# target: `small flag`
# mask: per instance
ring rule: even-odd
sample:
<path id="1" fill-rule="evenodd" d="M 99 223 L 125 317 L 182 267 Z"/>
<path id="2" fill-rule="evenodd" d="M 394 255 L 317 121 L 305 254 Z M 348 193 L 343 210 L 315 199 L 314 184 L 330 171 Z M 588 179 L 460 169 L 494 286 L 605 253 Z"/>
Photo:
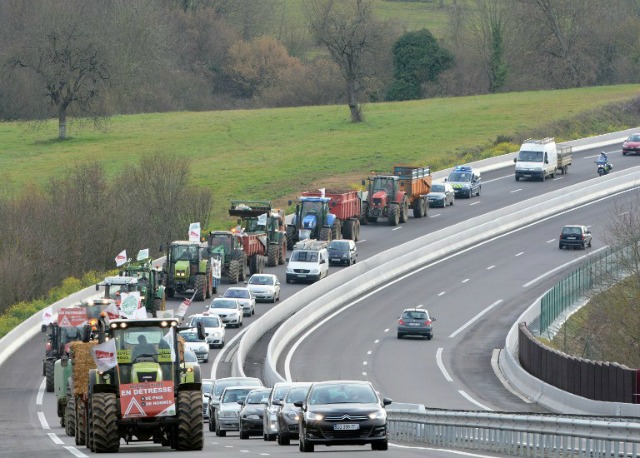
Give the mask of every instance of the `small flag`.
<path id="1" fill-rule="evenodd" d="M 140 307 L 141 301 L 140 292 L 138 291 L 127 293 L 121 293 L 120 312 L 121 317 L 125 318 L 130 319 L 134 318 L 136 312 Z"/>
<path id="2" fill-rule="evenodd" d="M 133 319 L 144 319 L 148 318 L 146 309 L 143 305 L 142 307 L 140 307 L 135 311 L 133 315 Z"/>
<path id="3" fill-rule="evenodd" d="M 147 248 L 148 249 L 140 250 L 138 252 L 136 260 L 139 261 L 149 258 L 149 249 Z"/>
<path id="4" fill-rule="evenodd" d="M 99 372 L 103 372 L 117 366 L 116 347 L 116 341 L 112 339 L 101 344 L 96 345 L 90 349 L 90 351 Z"/>
<path id="5" fill-rule="evenodd" d="M 44 325 L 48 325 L 52 323 L 53 321 L 53 309 L 51 305 L 43 310 L 42 317 L 42 324 Z"/>
<path id="6" fill-rule="evenodd" d="M 326 188 L 320 188 L 319 190 L 321 194 L 321 197 L 325 197 L 325 194 Z"/>
<path id="7" fill-rule="evenodd" d="M 199 242 L 200 240 L 200 223 L 198 222 L 194 222 L 196 223 L 191 223 L 189 227 L 189 241 L 192 242 Z"/>
<path id="8" fill-rule="evenodd" d="M 118 267 L 122 265 L 126 262 L 127 259 L 126 250 L 123 250 L 122 252 L 117 255 L 115 259 L 116 265 Z"/>
<path id="9" fill-rule="evenodd" d="M 176 358 L 175 353 L 173 342 L 172 330 L 170 329 L 167 333 L 167 334 L 163 336 L 162 340 L 166 342 L 168 345 L 171 351 L 171 362 L 175 362 Z"/>
<path id="10" fill-rule="evenodd" d="M 119 317 L 119 313 L 120 313 L 117 306 L 115 302 L 111 302 L 105 309 L 104 311 L 106 312 L 109 319 L 118 319 Z"/>
<path id="11" fill-rule="evenodd" d="M 176 316 L 182 318 L 184 317 L 191 302 L 191 300 L 189 299 L 185 299 L 180 305 L 177 312 L 176 311 Z"/>

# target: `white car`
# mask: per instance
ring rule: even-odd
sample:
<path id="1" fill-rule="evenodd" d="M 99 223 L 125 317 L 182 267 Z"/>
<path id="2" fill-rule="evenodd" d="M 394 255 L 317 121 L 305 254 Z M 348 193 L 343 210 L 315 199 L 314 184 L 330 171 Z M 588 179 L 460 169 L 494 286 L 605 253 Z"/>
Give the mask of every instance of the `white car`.
<path id="1" fill-rule="evenodd" d="M 247 287 L 253 294 L 256 301 L 265 301 L 274 303 L 280 300 L 280 282 L 275 274 L 254 274 L 249 279 L 247 283 Z"/>
<path id="2" fill-rule="evenodd" d="M 196 328 L 199 321 L 202 321 L 205 329 L 206 341 L 210 348 L 223 348 L 225 341 L 225 327 L 220 317 L 216 314 L 209 312 L 202 313 L 191 316 L 189 320 L 188 326 Z"/>
<path id="3" fill-rule="evenodd" d="M 236 299 L 241 305 L 244 311 L 244 315 L 249 317 L 255 314 L 255 308 L 256 300 L 251 291 L 246 287 L 229 287 L 225 292 L 223 296 L 225 298 L 229 298 Z"/>
<path id="4" fill-rule="evenodd" d="M 196 356 L 198 362 L 202 362 L 207 363 L 209 359 L 209 346 L 205 340 L 199 339 L 197 331 L 195 328 L 192 329 L 180 331 L 179 335 L 184 339 L 184 344 L 185 348 L 191 350 Z"/>
<path id="5" fill-rule="evenodd" d="M 215 314 L 219 316 L 225 326 L 232 326 L 238 328 L 243 325 L 243 318 L 244 314 L 242 306 L 237 299 L 217 297 L 213 299 L 206 311 L 210 314 Z"/>

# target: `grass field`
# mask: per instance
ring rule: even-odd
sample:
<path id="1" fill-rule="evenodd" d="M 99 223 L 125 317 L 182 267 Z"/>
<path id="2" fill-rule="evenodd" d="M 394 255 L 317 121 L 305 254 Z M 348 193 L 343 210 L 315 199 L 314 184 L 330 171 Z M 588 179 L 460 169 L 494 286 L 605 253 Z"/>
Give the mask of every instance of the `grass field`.
<path id="1" fill-rule="evenodd" d="M 609 103 L 629 100 L 640 95 L 639 86 L 626 85 L 553 91 L 529 92 L 455 98 L 446 98 L 396 103 L 366 104 L 364 108 L 365 123 L 351 124 L 347 105 L 278 109 L 148 114 L 113 117 L 104 132 L 69 127 L 70 140 L 57 141 L 57 123 L 51 120 L 36 131 L 20 123 L 0 123 L 0 196 L 12 196 L 28 185 L 44 186 L 51 176 L 63 176 L 71 165 L 98 160 L 112 176 L 146 154 L 166 153 L 179 155 L 192 164 L 193 183 L 213 189 L 214 200 L 212 228 L 227 228 L 231 221 L 225 214 L 230 199 L 269 199 L 278 205 L 283 205 L 303 190 L 321 187 L 355 187 L 370 171 L 388 171 L 394 163 L 409 163 L 432 166 L 433 171 L 461 162 L 461 150 L 491 143 L 500 135 L 512 136 L 523 131 L 571 118 Z M 610 125 L 603 128 L 614 130 L 625 126 Z"/>

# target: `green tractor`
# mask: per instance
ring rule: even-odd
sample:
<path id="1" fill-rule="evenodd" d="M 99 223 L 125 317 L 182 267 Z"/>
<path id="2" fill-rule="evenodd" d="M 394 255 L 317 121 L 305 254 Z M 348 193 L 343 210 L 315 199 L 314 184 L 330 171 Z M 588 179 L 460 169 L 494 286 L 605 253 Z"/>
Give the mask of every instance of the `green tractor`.
<path id="1" fill-rule="evenodd" d="M 161 273 L 152 266 L 152 259 L 149 258 L 141 260 L 128 262 L 122 266 L 120 274 L 124 276 L 138 278 L 138 289 L 140 292 L 142 301 L 148 313 L 153 317 L 157 317 L 157 312 L 166 310 L 166 302 L 165 287 L 162 283 L 161 278 Z"/>
<path id="2" fill-rule="evenodd" d="M 193 294 L 194 301 L 201 301 L 210 297 L 217 292 L 218 281 L 213 275 L 212 262 L 215 255 L 210 249 L 206 242 L 174 241 L 166 248 L 166 257 L 162 274 L 167 296 L 171 298 L 178 294 L 186 295 Z"/>
<path id="3" fill-rule="evenodd" d="M 128 444 L 132 442 L 149 441 L 178 450 L 203 450 L 203 410 L 200 368 L 197 364 L 187 366 L 184 360 L 184 349 L 178 337 L 178 320 L 147 319 L 143 320 L 113 320 L 107 323 L 100 321 L 101 331 L 98 342 L 113 345 L 113 350 L 101 349 L 102 354 L 112 358 L 117 354 L 117 366 L 100 371 L 96 368 L 89 370 L 86 396 L 76 398 L 80 403 L 81 417 L 87 420 L 82 422 L 86 446 L 92 451 L 98 453 L 113 453 L 119 451 L 122 438 Z M 200 325 L 197 329 L 200 338 L 205 339 L 204 327 Z"/>
<path id="4" fill-rule="evenodd" d="M 221 266 L 221 275 L 226 277 L 229 283 L 236 284 L 240 281 L 245 281 L 247 277 L 247 255 L 244 250 L 240 237 L 235 232 L 229 231 L 210 231 L 208 239 L 208 245 L 212 256 L 219 258 Z"/>
<path id="5" fill-rule="evenodd" d="M 284 210 L 278 209 L 273 209 L 270 201 L 231 201 L 229 212 L 230 216 L 238 217 L 238 225 L 245 224 L 241 229 L 243 248 L 248 257 L 254 255 L 267 257 L 266 266 L 274 267 L 285 263 L 287 247 L 286 227 Z M 257 273 L 257 269 L 252 269 L 250 258 L 249 267 L 252 274 Z"/>

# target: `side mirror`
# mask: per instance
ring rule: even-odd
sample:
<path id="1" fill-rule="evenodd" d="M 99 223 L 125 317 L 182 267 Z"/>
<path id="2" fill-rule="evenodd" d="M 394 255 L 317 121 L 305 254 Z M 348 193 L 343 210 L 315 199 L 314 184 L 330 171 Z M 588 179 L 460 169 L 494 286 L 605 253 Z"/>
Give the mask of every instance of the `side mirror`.
<path id="1" fill-rule="evenodd" d="M 41 332 L 46 333 L 48 325 L 44 324 L 42 324 L 41 327 Z"/>
<path id="2" fill-rule="evenodd" d="M 517 157 L 514 157 L 514 161 L 513 159 L 514 163 L 517 163 Z"/>
<path id="3" fill-rule="evenodd" d="M 436 320 L 436 318 L 435 317 L 431 317 L 431 321 L 435 322 Z"/>
<path id="4" fill-rule="evenodd" d="M 244 406 L 244 401 L 242 400 L 238 400 L 237 403 L 242 406 Z"/>
<path id="5" fill-rule="evenodd" d="M 289 262 L 290 258 L 288 257 L 286 257 L 285 261 L 286 259 L 286 262 Z"/>
<path id="6" fill-rule="evenodd" d="M 283 401 L 278 399 L 274 400 L 273 400 L 272 404 L 274 405 L 283 406 Z"/>
<path id="7" fill-rule="evenodd" d="M 203 395 L 205 398 L 209 398 L 212 396 L 208 393 L 203 393 Z"/>
<path id="8" fill-rule="evenodd" d="M 304 402 L 302 401 L 295 401 L 294 404 L 294 406 L 301 408 L 303 408 L 304 404 Z"/>
<path id="9" fill-rule="evenodd" d="M 445 177 L 444 180 L 444 182 L 447 182 L 448 181 L 448 177 Z"/>
<path id="10" fill-rule="evenodd" d="M 383 398 L 383 405 L 386 406 L 391 404 L 392 402 L 393 401 L 389 398 L 385 398 L 387 397 Z"/>
<path id="11" fill-rule="evenodd" d="M 220 403 L 220 401 L 218 399 L 212 398 L 211 397 L 210 404 L 214 406 L 218 406 Z"/>

